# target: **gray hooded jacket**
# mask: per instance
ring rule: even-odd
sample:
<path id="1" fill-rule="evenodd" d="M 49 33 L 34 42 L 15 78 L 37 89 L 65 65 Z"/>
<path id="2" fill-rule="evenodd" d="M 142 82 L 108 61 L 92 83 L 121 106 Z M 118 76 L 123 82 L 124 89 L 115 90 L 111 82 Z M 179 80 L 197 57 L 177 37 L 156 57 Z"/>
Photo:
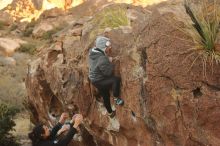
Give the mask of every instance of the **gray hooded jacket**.
<path id="1" fill-rule="evenodd" d="M 112 75 L 113 69 L 113 65 L 109 60 L 108 58 L 102 50 L 97 48 L 91 48 L 89 52 L 89 79 L 90 79 L 92 83 L 102 80 Z"/>

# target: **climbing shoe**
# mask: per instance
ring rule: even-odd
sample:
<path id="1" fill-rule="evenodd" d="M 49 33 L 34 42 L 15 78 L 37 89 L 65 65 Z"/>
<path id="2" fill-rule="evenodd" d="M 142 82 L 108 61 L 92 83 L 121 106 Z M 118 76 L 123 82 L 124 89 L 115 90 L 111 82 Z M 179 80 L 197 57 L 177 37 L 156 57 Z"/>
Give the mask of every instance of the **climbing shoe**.
<path id="1" fill-rule="evenodd" d="M 120 98 L 115 97 L 114 100 L 117 106 L 118 105 L 123 105 L 124 103 L 124 101 Z"/>
<path id="2" fill-rule="evenodd" d="M 109 113 L 108 114 L 110 118 L 114 118 L 116 114 L 116 111 L 111 111 L 113 112 Z"/>

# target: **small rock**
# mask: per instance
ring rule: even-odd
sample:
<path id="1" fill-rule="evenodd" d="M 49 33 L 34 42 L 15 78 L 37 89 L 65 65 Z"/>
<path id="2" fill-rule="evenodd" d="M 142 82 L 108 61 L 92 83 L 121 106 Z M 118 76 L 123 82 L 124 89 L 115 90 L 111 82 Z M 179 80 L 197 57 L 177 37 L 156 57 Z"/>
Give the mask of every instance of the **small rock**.
<path id="1" fill-rule="evenodd" d="M 16 65 L 16 62 L 14 58 L 10 57 L 0 57 L 0 65 L 3 66 L 10 65 L 14 65 L 12 66 Z"/>
<path id="2" fill-rule="evenodd" d="M 81 27 L 79 28 L 75 28 L 72 30 L 71 31 L 72 35 L 75 36 L 81 36 L 82 32 L 82 28 Z"/>
<path id="3" fill-rule="evenodd" d="M 0 21 L 4 23 L 5 25 L 9 25 L 13 22 L 13 18 L 12 17 L 9 13 L 5 12 L 1 12 L 0 15 Z M 0 6 L 1 7 L 2 3 Z M 2 8 L 0 8 L 0 9 L 1 9 Z"/>
<path id="4" fill-rule="evenodd" d="M 44 33 L 49 31 L 55 28 L 54 27 L 54 26 L 51 25 L 45 22 L 43 22 L 41 23 L 35 27 L 33 31 L 33 35 L 36 37 L 41 37 Z"/>
<path id="5" fill-rule="evenodd" d="M 10 38 L 0 38 L 0 54 L 4 55 L 5 56 L 11 56 L 14 52 L 14 51 L 20 47 L 20 44 L 16 41 Z"/>

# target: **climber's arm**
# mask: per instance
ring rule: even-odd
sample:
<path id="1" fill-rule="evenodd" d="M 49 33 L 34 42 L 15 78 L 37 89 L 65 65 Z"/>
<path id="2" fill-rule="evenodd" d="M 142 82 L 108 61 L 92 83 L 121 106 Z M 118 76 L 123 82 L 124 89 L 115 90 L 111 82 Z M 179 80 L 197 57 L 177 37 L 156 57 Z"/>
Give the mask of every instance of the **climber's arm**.
<path id="1" fill-rule="evenodd" d="M 57 132 L 61 129 L 62 125 L 62 124 L 58 122 L 53 128 L 50 135 L 51 139 L 54 139 L 56 136 Z"/>
<path id="2" fill-rule="evenodd" d="M 74 123 L 73 127 L 72 125 L 71 127 L 67 134 L 66 134 L 64 138 L 63 138 L 57 142 L 50 143 L 50 145 L 48 146 L 67 146 L 71 141 L 74 135 L 77 131 L 76 128 L 77 130 L 77 128 L 81 123 L 83 119 L 82 115 L 78 115 L 80 114 L 76 115 L 77 116 L 73 117 L 75 122 Z"/>
<path id="3" fill-rule="evenodd" d="M 51 132 L 51 136 L 50 134 L 51 139 L 54 139 L 55 138 L 57 133 L 61 128 L 62 126 L 65 122 L 68 117 L 68 114 L 66 113 L 62 113 L 58 123 L 56 126 L 55 125 Z"/>

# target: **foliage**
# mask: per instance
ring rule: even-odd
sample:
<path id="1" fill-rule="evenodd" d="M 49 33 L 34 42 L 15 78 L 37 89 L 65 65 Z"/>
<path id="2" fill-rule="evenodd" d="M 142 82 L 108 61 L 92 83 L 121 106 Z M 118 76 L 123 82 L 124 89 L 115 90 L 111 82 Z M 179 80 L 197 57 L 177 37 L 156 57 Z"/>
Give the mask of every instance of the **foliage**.
<path id="1" fill-rule="evenodd" d="M 101 32 L 106 28 L 116 28 L 122 26 L 126 26 L 130 25 L 130 21 L 127 16 L 126 11 L 126 9 L 121 6 L 116 6 L 118 7 L 114 7 L 106 8 L 102 11 L 98 13 L 92 21 L 91 23 L 96 26 L 90 34 L 90 38 L 91 40 L 95 38 L 97 34 L 101 31 Z"/>
<path id="2" fill-rule="evenodd" d="M 26 77 L 27 61 L 29 58 L 30 60 L 30 55 L 28 55 L 24 53 L 19 53 L 14 55 L 14 59 L 16 60 L 16 65 L 12 67 L 9 65 L 4 65 L 4 59 L 0 58 L 0 85 L 1 89 L 0 94 L 0 103 L 2 102 L 18 107 L 19 109 L 22 108 L 22 104 L 24 97 L 28 96 L 27 95 L 27 92 L 25 88 L 24 78 Z M 31 42 L 29 39 L 28 42 Z"/>
<path id="3" fill-rule="evenodd" d="M 58 32 L 59 31 L 63 29 L 62 27 L 57 27 L 53 29 L 44 33 L 42 36 L 42 39 L 47 40 L 52 40 L 52 36 Z"/>
<path id="4" fill-rule="evenodd" d="M 104 29 L 105 28 L 115 28 L 121 26 L 126 26 L 130 24 L 130 22 L 126 14 L 126 10 L 124 8 L 120 7 L 115 7 L 113 8 L 108 8 L 104 9 L 101 13 L 97 15 L 96 19 L 94 20 L 95 24 L 99 24 L 99 27 Z"/>
<path id="5" fill-rule="evenodd" d="M 31 36 L 32 33 L 34 28 L 37 23 L 37 21 L 33 20 L 29 23 L 28 23 L 23 33 L 23 36 L 27 37 Z"/>
<path id="6" fill-rule="evenodd" d="M 32 33 L 34 28 L 32 27 L 28 27 L 28 29 L 27 27 L 23 33 L 23 36 L 27 37 L 31 36 Z"/>
<path id="7" fill-rule="evenodd" d="M 13 118 L 18 111 L 16 108 L 7 106 L 6 104 L 0 104 L 0 145 L 3 146 L 18 146 L 20 145 L 16 142 L 15 137 L 14 138 L 10 132 L 10 131 L 14 129 L 13 128 L 15 125 L 15 121 L 14 123 Z"/>
<path id="8" fill-rule="evenodd" d="M 219 5 L 216 0 L 213 0 L 213 2 L 202 0 L 198 5 L 197 3 L 196 8 L 191 7 L 191 3 L 189 0 L 185 0 L 185 6 L 184 4 L 187 13 L 190 17 L 193 23 L 191 28 L 194 29 L 190 34 L 193 39 L 196 46 L 197 50 L 202 51 L 201 53 L 205 62 L 210 58 L 211 61 L 215 60 L 216 62 L 220 62 L 220 52 L 217 51 L 217 37 L 219 32 L 220 22 L 220 18 L 219 13 L 220 15 Z"/>
<path id="9" fill-rule="evenodd" d="M 24 45 L 23 43 L 19 49 L 20 52 L 24 52 L 29 54 L 34 55 L 34 54 L 36 51 L 36 45 L 35 45 L 31 43 L 25 43 Z"/>

